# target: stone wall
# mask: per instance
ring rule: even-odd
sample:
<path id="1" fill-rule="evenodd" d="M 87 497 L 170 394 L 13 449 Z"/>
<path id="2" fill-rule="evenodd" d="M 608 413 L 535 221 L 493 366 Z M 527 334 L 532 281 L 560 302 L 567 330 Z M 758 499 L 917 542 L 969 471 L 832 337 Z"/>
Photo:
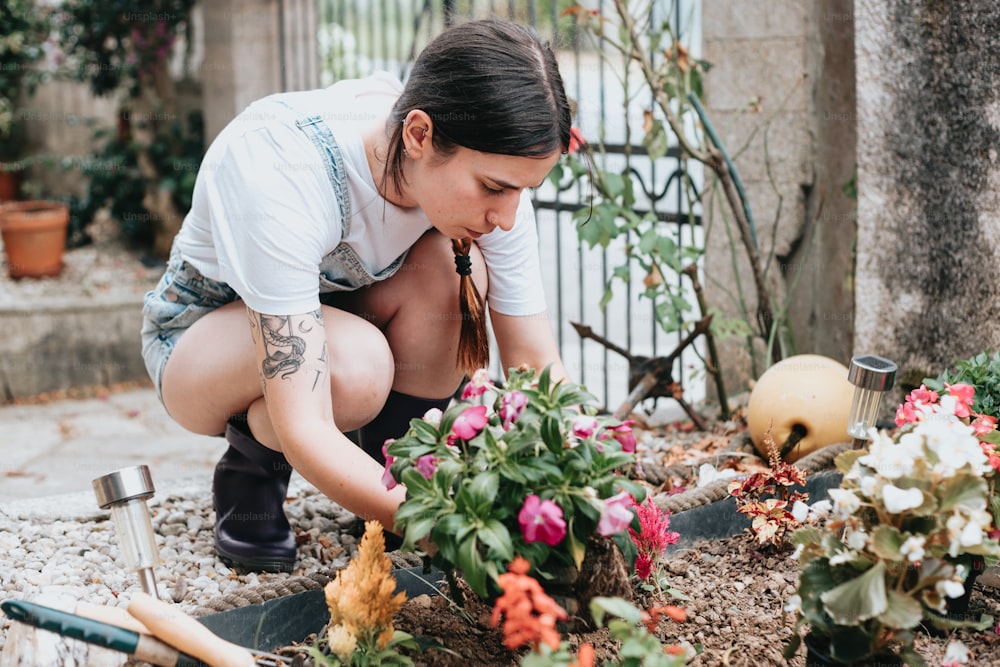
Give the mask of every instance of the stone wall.
<path id="1" fill-rule="evenodd" d="M 902 389 L 942 370 L 956 360 L 1000 347 L 1000 327 L 997 323 L 1000 245 L 1000 5 L 991 0 L 954 3 L 943 0 L 857 0 L 858 180 L 859 184 L 856 313 L 856 348 L 893 359 L 900 367 L 898 386 Z"/>
<path id="2" fill-rule="evenodd" d="M 734 161 L 747 192 L 775 311 L 788 309 L 794 346 L 784 352 L 823 354 L 848 363 L 852 342 L 851 251 L 854 232 L 853 201 L 843 192 L 853 173 L 855 135 L 853 45 L 853 10 L 851 0 L 804 2 L 797 0 L 704 0 L 702 17 L 704 57 L 714 65 L 706 77 L 705 102 L 713 124 Z M 716 203 L 707 210 L 709 233 L 705 272 L 709 299 L 729 317 L 743 316 L 735 292 L 740 289 L 751 317 L 756 307 L 754 287 L 743 245 L 734 246 L 724 228 L 731 213 Z M 732 339 L 721 345 L 728 385 L 737 390 L 768 366 L 764 342 L 757 341 L 752 360 L 745 340 Z"/>

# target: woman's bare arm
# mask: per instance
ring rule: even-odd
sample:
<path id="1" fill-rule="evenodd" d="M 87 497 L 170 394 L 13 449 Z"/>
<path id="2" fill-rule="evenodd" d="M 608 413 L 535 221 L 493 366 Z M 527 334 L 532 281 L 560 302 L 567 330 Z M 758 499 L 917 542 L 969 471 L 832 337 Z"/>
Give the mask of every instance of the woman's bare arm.
<path id="1" fill-rule="evenodd" d="M 327 347 L 327 339 L 321 310 L 297 315 L 266 315 L 247 308 L 264 396 L 271 424 L 283 452 L 293 468 L 334 502 L 362 517 L 378 519 L 388 530 L 393 528 L 395 511 L 406 495 L 402 486 L 387 492 L 381 482 L 382 468 L 344 435 L 337 427 L 334 418 Z"/>

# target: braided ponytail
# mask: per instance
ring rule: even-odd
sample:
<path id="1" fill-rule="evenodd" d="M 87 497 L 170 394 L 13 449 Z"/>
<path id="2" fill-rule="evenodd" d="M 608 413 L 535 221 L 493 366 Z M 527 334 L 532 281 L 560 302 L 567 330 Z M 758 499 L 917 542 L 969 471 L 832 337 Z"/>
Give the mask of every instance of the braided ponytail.
<path id="1" fill-rule="evenodd" d="M 470 378 L 477 369 L 486 367 L 489 357 L 489 345 L 486 321 L 485 306 L 472 278 L 470 251 L 473 242 L 469 237 L 460 240 L 452 239 L 452 246 L 455 257 L 456 271 L 460 276 L 459 304 L 462 318 L 457 358 L 458 364 Z"/>

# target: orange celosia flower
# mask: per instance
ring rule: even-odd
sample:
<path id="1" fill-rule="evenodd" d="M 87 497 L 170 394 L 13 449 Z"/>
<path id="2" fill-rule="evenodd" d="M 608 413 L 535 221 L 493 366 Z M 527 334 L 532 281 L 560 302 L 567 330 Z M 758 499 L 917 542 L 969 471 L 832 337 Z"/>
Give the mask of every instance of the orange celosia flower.
<path id="1" fill-rule="evenodd" d="M 367 638 L 375 638 L 376 649 L 383 649 L 392 638 L 394 630 L 392 622 L 396 613 L 406 600 L 406 594 L 402 592 L 395 594 L 396 582 L 391 573 L 392 561 L 384 554 L 385 546 L 382 525 L 377 521 L 367 521 L 357 556 L 343 569 L 337 572 L 335 579 L 327 584 L 324 590 L 331 617 L 330 624 L 331 633 L 338 637 L 342 646 L 349 646 L 348 636 L 353 637 L 361 643 Z"/>
<path id="2" fill-rule="evenodd" d="M 686 610 L 675 605 L 665 605 L 661 606 L 650 607 L 642 613 L 642 620 L 650 634 L 654 635 L 661 616 L 666 616 L 676 622 L 685 622 L 687 618 Z"/>
<path id="3" fill-rule="evenodd" d="M 593 645 L 589 643 L 582 643 L 579 648 L 576 662 L 571 663 L 570 667 L 593 667 L 594 663 L 595 653 Z"/>
<path id="4" fill-rule="evenodd" d="M 504 645 L 512 651 L 526 644 L 537 650 L 542 642 L 556 650 L 560 643 L 560 636 L 556 628 L 556 622 L 568 618 L 567 612 L 546 594 L 538 582 L 527 574 L 530 568 L 530 563 L 519 555 L 508 567 L 508 573 L 499 575 L 498 582 L 504 593 L 497 599 L 491 618 L 491 625 L 497 627 L 503 615 Z"/>

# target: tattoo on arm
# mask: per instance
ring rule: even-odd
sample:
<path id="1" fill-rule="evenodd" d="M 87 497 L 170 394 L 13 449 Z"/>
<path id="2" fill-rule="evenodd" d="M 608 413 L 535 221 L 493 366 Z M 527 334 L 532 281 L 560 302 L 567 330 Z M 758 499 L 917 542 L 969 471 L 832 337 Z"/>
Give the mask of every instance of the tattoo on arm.
<path id="1" fill-rule="evenodd" d="M 304 317 L 298 316 L 276 316 L 260 314 L 259 318 L 265 353 L 265 357 L 262 363 L 262 374 L 267 380 L 276 377 L 286 378 L 298 371 L 305 362 L 306 340 L 300 334 L 306 334 L 313 330 L 317 324 L 322 324 L 322 312 L 318 310 Z"/>

